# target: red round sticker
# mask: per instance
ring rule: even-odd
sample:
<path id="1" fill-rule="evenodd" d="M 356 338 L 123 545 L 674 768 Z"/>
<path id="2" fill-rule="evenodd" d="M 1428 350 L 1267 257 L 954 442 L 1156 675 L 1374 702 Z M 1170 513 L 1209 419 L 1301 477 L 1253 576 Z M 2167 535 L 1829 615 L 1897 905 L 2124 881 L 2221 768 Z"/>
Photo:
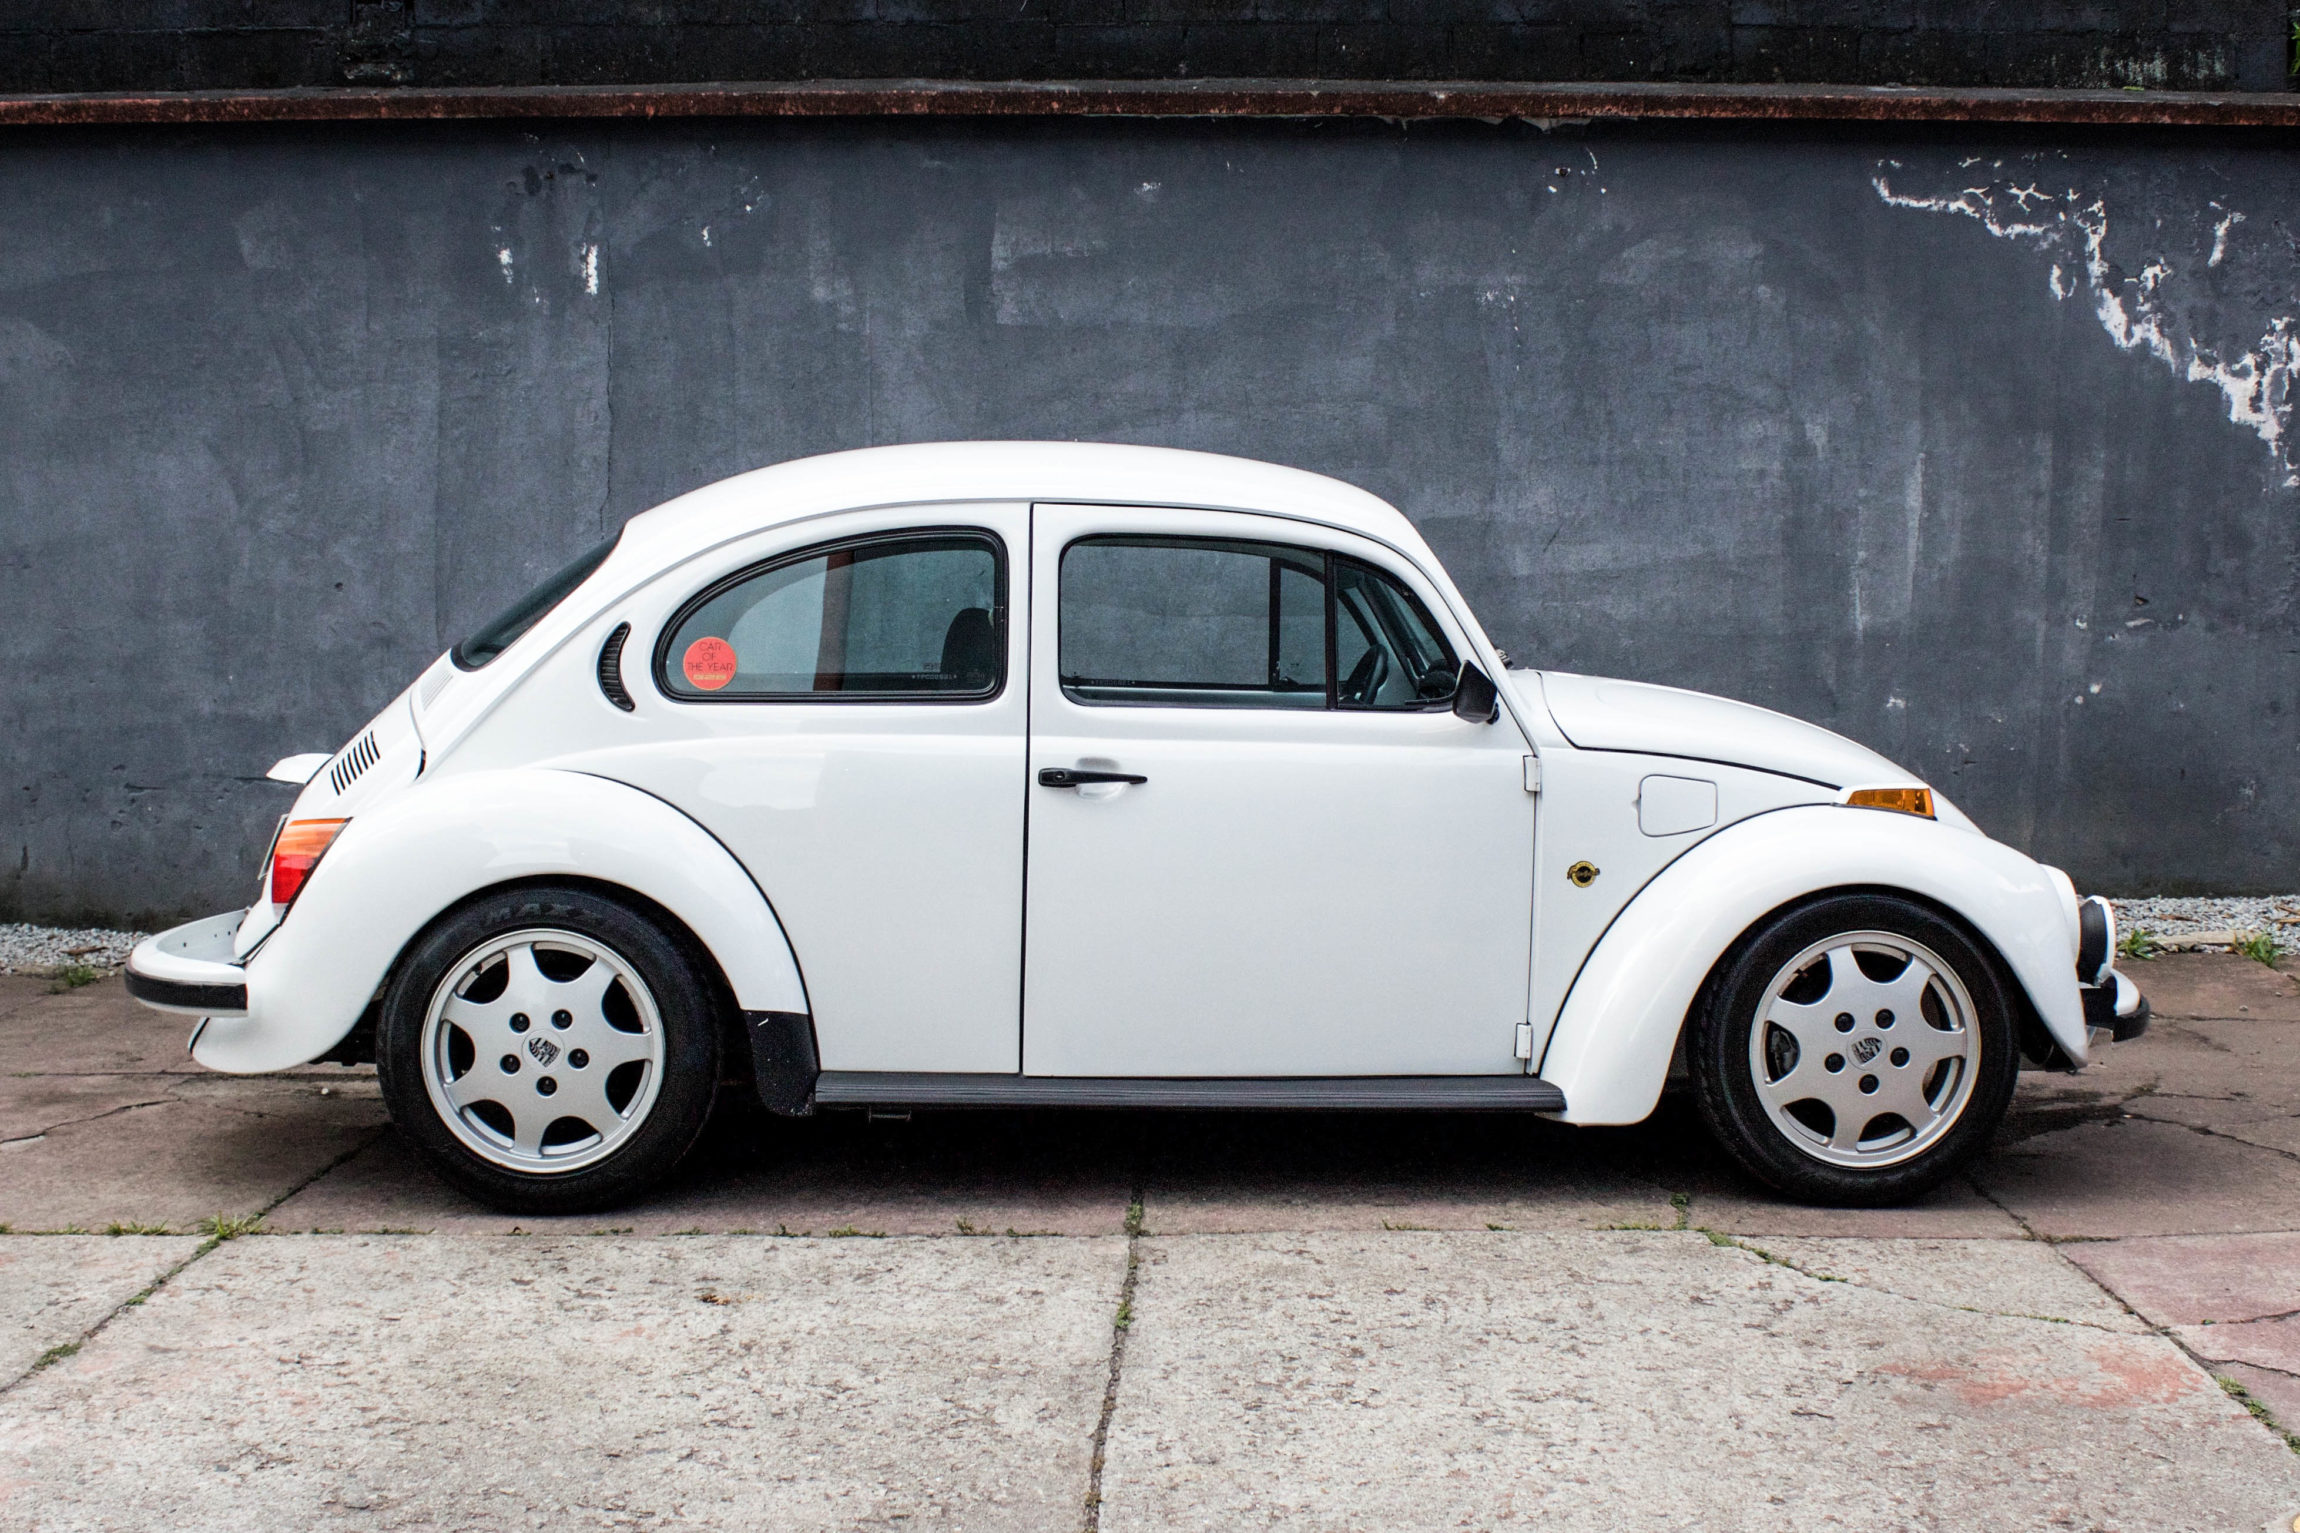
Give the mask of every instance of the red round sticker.
<path id="1" fill-rule="evenodd" d="M 734 677 L 738 665 L 735 650 L 725 640 L 715 637 L 704 637 L 693 642 L 686 650 L 682 659 L 683 674 L 692 685 L 705 691 L 716 691 L 726 686 Z"/>

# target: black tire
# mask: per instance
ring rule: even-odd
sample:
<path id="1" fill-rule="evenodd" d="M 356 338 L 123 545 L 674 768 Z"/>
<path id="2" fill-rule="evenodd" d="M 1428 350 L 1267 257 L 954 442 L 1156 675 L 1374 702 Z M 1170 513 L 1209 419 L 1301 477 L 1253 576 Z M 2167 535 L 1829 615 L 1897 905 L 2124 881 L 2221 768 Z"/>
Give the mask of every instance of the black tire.
<path id="1" fill-rule="evenodd" d="M 1744 1170 L 1778 1190 L 1810 1203 L 1841 1206 L 1885 1206 L 1907 1202 L 1939 1184 L 1989 1143 L 2011 1100 L 2019 1065 L 2011 983 L 1996 960 L 1963 928 L 1922 902 L 1885 894 L 1828 895 L 1775 913 L 1723 957 L 1689 1019 L 1688 1060 L 1699 1110 L 1713 1137 Z M 1856 999 L 1829 1017 L 1826 1041 L 1809 1049 L 1824 1075 L 1809 1072 L 1806 1046 L 1784 1028 L 1769 1025 L 1758 1050 L 1751 1047 L 1763 1006 L 1799 1002 L 1820 1014 L 1857 992 L 1871 965 L 1889 971 L 1893 955 L 1886 944 L 1855 944 L 1855 934 L 1883 934 L 1935 958 L 1956 983 L 1929 991 L 1915 1020 L 1883 1009 L 1855 1018 Z M 1855 1125 L 1867 1107 L 1856 1092 L 1878 1092 L 1880 1078 L 1914 1104 L 1907 1119 L 1887 1112 Z M 1808 1080 L 1852 1104 L 1840 1131 L 1835 1110 L 1819 1097 L 1789 1103 Z M 1897 1081 L 1891 1068 L 1909 1056 L 1903 1042 L 1921 1042 L 1914 1075 Z M 1953 1082 L 1948 1061 L 1926 1063 L 1926 1048 L 1962 1049 Z M 1840 951 L 1861 969 L 1839 988 L 1834 962 Z M 1969 1005 L 1968 1036 L 1936 1025 Z M 1772 989 L 1793 964 L 1800 972 L 1775 996 Z M 1846 942 L 1821 959 L 1807 956 L 1840 938 Z"/>
<path id="2" fill-rule="evenodd" d="M 437 923 L 411 946 L 387 986 L 377 1029 L 376 1059 L 381 1093 L 394 1122 L 445 1181 L 474 1198 L 507 1212 L 542 1215 L 587 1212 L 626 1202 L 662 1180 L 695 1145 L 710 1115 L 718 1084 L 721 1029 L 718 1006 L 686 945 L 639 910 L 579 887 L 527 887 L 482 897 Z M 639 1022 L 636 1028 L 615 1027 L 658 1056 L 633 1065 L 635 1085 L 620 1106 L 634 1115 L 600 1132 L 590 1160 L 563 1171 L 520 1169 L 554 1152 L 541 1147 L 522 1151 L 509 1138 L 489 1150 L 490 1121 L 510 1122 L 505 1110 L 488 1102 L 458 1114 L 433 1095 L 483 1076 L 477 1061 L 445 1085 L 450 1063 L 432 1065 L 441 1082 L 427 1080 L 426 1027 L 434 1001 L 493 944 L 535 933 L 561 933 L 566 948 L 604 951 L 644 987 L 638 1011 L 619 977 L 607 983 L 621 997 L 602 1006 Z M 529 1072 L 500 1084 L 505 1093 L 517 1088 L 556 1093 L 558 1074 L 577 1082 L 569 1067 L 589 1064 L 582 1051 L 547 1042 L 566 1010 L 530 1024 L 522 1012 L 505 1022 L 527 1038 L 479 1041 L 480 1054 L 502 1046 L 500 1070 Z M 584 955 L 554 949 L 547 934 L 534 944 L 543 959 L 571 961 Z M 470 1048 L 434 1035 L 435 1059 Z M 595 1083 L 602 1103 L 609 1101 L 605 1072 Z M 647 1002 L 653 1018 L 639 1020 Z"/>

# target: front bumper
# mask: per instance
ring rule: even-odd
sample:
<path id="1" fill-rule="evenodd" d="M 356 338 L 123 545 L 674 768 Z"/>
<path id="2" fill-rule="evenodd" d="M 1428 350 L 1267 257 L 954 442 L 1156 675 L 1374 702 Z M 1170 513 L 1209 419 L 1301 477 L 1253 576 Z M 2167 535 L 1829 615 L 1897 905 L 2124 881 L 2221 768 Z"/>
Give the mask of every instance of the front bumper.
<path id="1" fill-rule="evenodd" d="M 245 1016 L 249 1009 L 246 973 L 233 956 L 235 935 L 246 911 L 231 911 L 182 925 L 148 938 L 135 947 L 128 958 L 124 977 L 129 994 L 146 1005 L 162 1011 L 198 1016 Z"/>
<path id="2" fill-rule="evenodd" d="M 2110 1041 L 2121 1043 L 2138 1038 L 2147 1030 L 2152 1014 L 2150 1004 L 2135 984 L 2118 970 L 2110 968 L 2103 973 L 2100 983 L 2080 990 L 2088 1032 L 2093 1042 Z"/>

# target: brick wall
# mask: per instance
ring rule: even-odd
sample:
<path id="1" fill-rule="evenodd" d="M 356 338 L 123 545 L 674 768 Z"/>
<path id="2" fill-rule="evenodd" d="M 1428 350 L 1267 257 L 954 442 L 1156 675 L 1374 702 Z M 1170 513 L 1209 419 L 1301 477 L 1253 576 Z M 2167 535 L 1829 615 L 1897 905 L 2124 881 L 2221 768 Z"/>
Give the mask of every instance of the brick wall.
<path id="1" fill-rule="evenodd" d="M 2291 14 L 2282 0 L 1626 0 L 887 0 L 137 0 L 15 0 L 0 10 L 0 91 L 79 91 L 221 89 L 360 84 L 511 85 L 926 77 L 965 79 L 1297 77 L 1586 81 L 1643 80 L 2266 90 L 2287 89 Z"/>

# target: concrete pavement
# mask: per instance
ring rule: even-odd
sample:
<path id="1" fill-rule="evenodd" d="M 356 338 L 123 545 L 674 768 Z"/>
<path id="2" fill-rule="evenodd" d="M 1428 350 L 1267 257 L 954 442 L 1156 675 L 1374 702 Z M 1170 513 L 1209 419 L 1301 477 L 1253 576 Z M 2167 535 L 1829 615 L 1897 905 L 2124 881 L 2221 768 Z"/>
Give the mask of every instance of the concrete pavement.
<path id="1" fill-rule="evenodd" d="M 2155 1031 L 2080 1077 L 2028 1076 L 1999 1146 L 1971 1175 L 1912 1210 L 1846 1212 L 1790 1206 L 1732 1174 L 1675 1105 L 1638 1130 L 1577 1131 L 1503 1118 L 994 1114 L 778 1123 L 730 1113 L 680 1182 L 643 1206 L 582 1220 L 513 1220 L 470 1206 L 432 1181 L 387 1128 L 370 1072 L 326 1066 L 252 1082 L 209 1077 L 182 1057 L 182 1029 L 127 1002 L 114 981 L 55 996 L 38 980 L 0 977 L 0 1495 L 0 1524 L 28 1527 L 465 1527 L 1434 1528 L 1542 1522 L 1570 1528 L 2266 1528 L 2300 1515 L 2300 1460 L 2278 1425 L 2300 1429 L 2300 981 L 2228 955 L 2175 955 L 2140 971 L 2160 1013 Z"/>

